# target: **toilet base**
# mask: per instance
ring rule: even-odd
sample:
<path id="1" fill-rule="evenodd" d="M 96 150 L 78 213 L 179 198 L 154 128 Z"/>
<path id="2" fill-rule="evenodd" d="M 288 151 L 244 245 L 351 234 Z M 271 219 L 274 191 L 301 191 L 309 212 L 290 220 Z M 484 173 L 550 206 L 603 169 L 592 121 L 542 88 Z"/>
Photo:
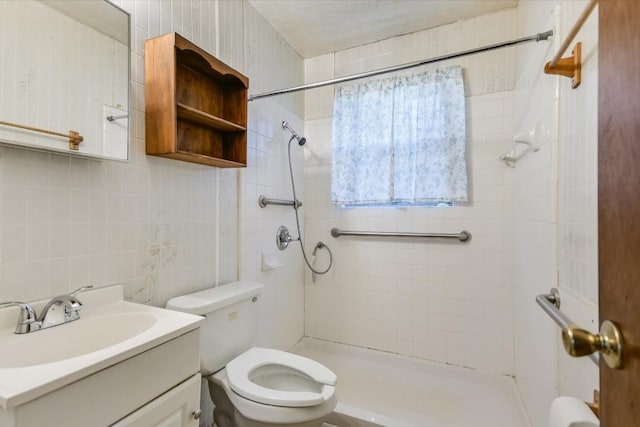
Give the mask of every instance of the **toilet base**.
<path id="1" fill-rule="evenodd" d="M 320 427 L 325 423 L 323 419 L 294 423 L 289 423 L 285 424 L 279 423 L 275 424 L 262 421 L 258 421 L 247 418 L 236 409 L 225 392 L 224 388 L 209 379 L 208 384 L 209 392 L 215 407 L 213 414 L 215 423 L 217 427 L 258 427 L 281 426 L 286 425 L 286 427 Z"/>

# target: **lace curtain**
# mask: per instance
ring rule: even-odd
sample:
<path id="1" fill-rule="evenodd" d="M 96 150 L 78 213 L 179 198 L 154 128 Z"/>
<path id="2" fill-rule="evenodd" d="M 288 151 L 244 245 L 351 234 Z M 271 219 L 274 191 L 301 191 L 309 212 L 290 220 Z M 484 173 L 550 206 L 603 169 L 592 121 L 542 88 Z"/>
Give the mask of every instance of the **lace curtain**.
<path id="1" fill-rule="evenodd" d="M 430 204 L 435 202 L 468 201 L 465 128 L 465 101 L 461 66 L 455 66 L 442 69 L 430 70 L 410 75 L 371 80 L 337 87 L 334 103 L 332 177 L 332 202 L 342 205 L 391 204 Z"/>

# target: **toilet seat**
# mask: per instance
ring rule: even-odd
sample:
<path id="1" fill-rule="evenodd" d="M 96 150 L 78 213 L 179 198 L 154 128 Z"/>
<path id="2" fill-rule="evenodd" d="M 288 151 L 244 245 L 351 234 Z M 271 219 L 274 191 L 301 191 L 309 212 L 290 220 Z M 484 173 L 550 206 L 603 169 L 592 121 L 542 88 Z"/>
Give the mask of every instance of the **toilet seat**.
<path id="1" fill-rule="evenodd" d="M 308 407 L 322 404 L 332 398 L 335 392 L 336 375 L 324 365 L 307 358 L 278 350 L 254 347 L 235 358 L 226 365 L 227 378 L 232 391 L 243 397 L 259 403 L 270 405 L 286 407 Z M 290 391 L 280 390 L 259 385 L 251 380 L 251 375 L 262 368 L 270 366 L 283 368 L 315 384 L 301 391 Z"/>

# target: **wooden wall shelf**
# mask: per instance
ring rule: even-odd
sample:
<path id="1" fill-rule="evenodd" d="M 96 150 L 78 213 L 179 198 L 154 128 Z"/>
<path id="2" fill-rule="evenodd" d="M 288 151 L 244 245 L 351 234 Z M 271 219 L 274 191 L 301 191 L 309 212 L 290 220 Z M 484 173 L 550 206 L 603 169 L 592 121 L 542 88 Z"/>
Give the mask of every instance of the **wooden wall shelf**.
<path id="1" fill-rule="evenodd" d="M 178 34 L 172 33 L 145 41 L 146 154 L 219 167 L 246 167 L 247 139 L 246 135 L 248 78 L 230 67 Z"/>
<path id="2" fill-rule="evenodd" d="M 216 116 L 211 115 L 196 109 L 180 103 L 177 103 L 177 111 L 178 119 L 191 122 L 215 130 L 226 132 L 242 132 L 246 130 L 246 128 L 234 123 Z"/>

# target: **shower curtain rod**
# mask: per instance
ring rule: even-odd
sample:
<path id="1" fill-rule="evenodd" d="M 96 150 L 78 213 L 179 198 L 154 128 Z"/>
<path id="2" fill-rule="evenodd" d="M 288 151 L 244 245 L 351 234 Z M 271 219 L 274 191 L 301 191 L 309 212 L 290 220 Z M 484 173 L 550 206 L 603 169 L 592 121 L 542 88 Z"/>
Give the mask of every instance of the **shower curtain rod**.
<path id="1" fill-rule="evenodd" d="M 553 29 L 545 32 L 530 36 L 499 43 L 488 45 L 483 47 L 466 50 L 451 54 L 436 57 L 419 61 L 367 72 L 332 79 L 279 90 L 271 91 L 249 96 L 248 101 L 252 101 L 263 98 L 296 92 L 356 80 L 403 70 L 446 60 L 506 47 L 512 46 L 533 41 L 545 41 L 554 34 Z"/>

